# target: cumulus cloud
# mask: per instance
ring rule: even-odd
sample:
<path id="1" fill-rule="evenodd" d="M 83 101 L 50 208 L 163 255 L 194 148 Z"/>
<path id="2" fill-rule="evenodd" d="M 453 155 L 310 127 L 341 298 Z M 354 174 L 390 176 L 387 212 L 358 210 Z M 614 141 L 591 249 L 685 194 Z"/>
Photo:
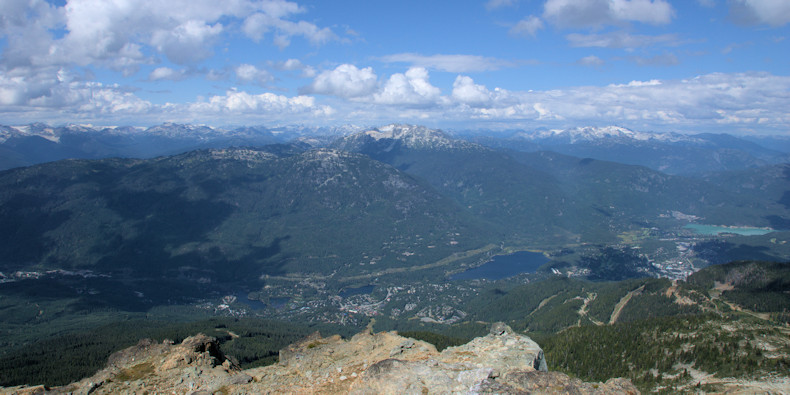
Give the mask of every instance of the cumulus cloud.
<path id="1" fill-rule="evenodd" d="M 189 105 L 189 109 L 193 112 L 228 112 L 241 114 L 251 112 L 279 112 L 300 113 L 315 108 L 315 101 L 314 97 L 304 96 L 289 97 L 268 93 L 258 94 L 256 95 L 241 91 L 231 90 L 222 96 L 212 96 L 208 101 L 204 102 L 193 103 Z"/>
<path id="2" fill-rule="evenodd" d="M 724 125 L 733 130 L 786 131 L 790 118 L 785 109 L 790 106 L 790 98 L 786 94 L 790 86 L 790 77 L 777 76 L 767 73 L 715 73 L 684 80 L 665 80 L 633 81 L 627 84 L 579 87 L 569 89 L 545 91 L 510 92 L 510 101 L 489 100 L 484 106 L 457 108 L 456 113 L 461 112 L 472 119 L 505 121 L 503 120 L 553 123 L 567 126 L 583 124 L 617 123 L 658 130 L 710 130 Z M 484 100 L 483 90 L 477 96 L 480 100 Z M 467 85 L 472 81 L 461 81 Z"/>
<path id="3" fill-rule="evenodd" d="M 543 29 L 544 25 L 542 21 L 537 17 L 532 15 L 521 20 L 514 26 L 509 30 L 509 34 L 516 36 L 527 36 L 534 37 L 539 29 Z"/>
<path id="4" fill-rule="evenodd" d="M 402 53 L 379 57 L 377 60 L 386 63 L 407 63 L 413 66 L 436 70 L 456 73 L 467 72 L 492 71 L 507 67 L 513 67 L 516 63 L 500 59 L 473 55 L 451 54 L 423 55 L 414 53 Z"/>
<path id="5" fill-rule="evenodd" d="M 141 99 L 125 89 L 117 85 L 107 85 L 96 82 L 85 82 L 79 76 L 73 75 L 64 70 L 38 70 L 25 74 L 16 71 L 9 74 L 0 72 L 0 102 L 5 108 L 4 115 L 12 115 L 17 112 L 38 113 L 56 112 L 65 115 L 79 117 L 87 115 L 125 113 L 146 113 L 152 109 L 151 103 Z M 36 77 L 32 82 L 29 77 Z"/>
<path id="6" fill-rule="evenodd" d="M 544 6 L 544 17 L 561 27 L 594 27 L 613 24 L 620 22 L 638 22 L 659 25 L 669 23 L 674 15 L 674 11 L 670 4 L 663 0 L 547 0 Z"/>
<path id="7" fill-rule="evenodd" d="M 163 106 L 163 110 L 174 119 L 183 118 L 188 122 L 194 122 L 198 121 L 216 123 L 219 119 L 227 122 L 238 123 L 241 119 L 245 122 L 260 122 L 264 121 L 291 122 L 296 118 L 303 121 L 307 118 L 320 120 L 331 116 L 335 111 L 331 106 L 316 104 L 315 98 L 308 96 L 299 96 L 291 97 L 270 93 L 252 94 L 247 92 L 235 90 L 229 90 L 223 95 L 214 95 L 207 100 L 184 104 Z"/>
<path id="8" fill-rule="evenodd" d="M 274 31 L 278 46 L 288 45 L 291 37 L 300 36 L 315 44 L 322 44 L 337 37 L 330 29 L 319 27 L 309 22 L 289 19 L 305 10 L 295 3 L 282 0 L 238 0 L 223 2 L 208 0 L 113 0 L 71 0 L 59 7 L 43 0 L 4 0 L 2 4 L 3 15 L 0 19 L 0 38 L 6 38 L 7 44 L 0 60 L 6 68 L 21 67 L 59 67 L 69 65 L 97 65 L 123 71 L 128 75 L 136 72 L 140 65 L 154 63 L 158 54 L 177 64 L 188 64 L 201 61 L 212 55 L 221 37 L 240 26 L 245 34 L 260 41 L 266 31 Z"/>
<path id="9" fill-rule="evenodd" d="M 294 116 L 309 116 L 316 119 L 331 116 L 335 111 L 331 106 L 317 104 L 314 97 L 306 96 L 290 97 L 271 93 L 253 94 L 244 91 L 230 90 L 223 95 L 215 95 L 206 100 L 201 100 L 190 103 L 177 103 L 155 104 L 140 98 L 133 92 L 121 86 L 84 81 L 80 77 L 62 71 L 51 73 L 39 72 L 35 83 L 30 83 L 25 76 L 0 72 L 0 105 L 3 109 L 3 117 L 8 122 L 28 122 L 32 119 L 65 123 L 81 120 L 94 123 L 107 123 L 114 124 L 129 122 L 136 124 L 160 122 L 164 119 L 179 119 L 185 122 L 208 122 L 215 123 L 219 121 L 238 122 L 240 118 L 262 120 L 292 120 Z M 170 74 L 168 70 L 160 70 L 161 75 Z"/>
<path id="10" fill-rule="evenodd" d="M 679 40 L 675 34 L 667 34 L 655 36 L 643 35 L 633 35 L 629 33 L 621 31 L 599 34 L 581 34 L 575 33 L 565 36 L 572 47 L 590 47 L 613 48 L 622 48 L 629 49 L 659 45 L 673 45 L 677 44 Z"/>
<path id="11" fill-rule="evenodd" d="M 453 104 L 459 105 L 459 108 L 474 108 L 478 111 L 486 112 L 490 111 L 489 116 L 500 109 L 519 105 L 515 97 L 508 91 L 499 87 L 490 90 L 485 86 L 480 84 L 476 84 L 472 78 L 467 76 L 459 75 L 454 81 L 451 97 Z"/>
<path id="12" fill-rule="evenodd" d="M 483 85 L 479 85 L 474 83 L 473 79 L 467 76 L 462 76 L 458 75 L 453 84 L 452 97 L 455 101 L 465 104 L 474 105 L 481 105 L 488 104 L 491 99 L 491 92 Z"/>
<path id="13" fill-rule="evenodd" d="M 46 64 L 52 38 L 51 30 L 63 25 L 65 21 L 63 10 L 42 0 L 4 0 L 0 5 L 3 10 L 0 14 L 0 39 L 4 39 L 5 43 L 0 60 L 4 66 L 9 68 L 37 66 L 42 63 Z"/>
<path id="14" fill-rule="evenodd" d="M 261 41 L 267 32 L 275 31 L 274 40 L 275 44 L 282 48 L 290 45 L 290 36 L 301 36 L 307 39 L 313 44 L 319 45 L 338 38 L 329 28 L 320 28 L 315 24 L 304 21 L 293 22 L 282 18 L 290 13 L 301 12 L 302 8 L 294 8 L 293 12 L 284 12 L 287 10 L 282 10 L 282 15 L 265 13 L 256 13 L 246 18 L 243 24 L 242 29 L 246 35 L 256 41 Z"/>
<path id="15" fill-rule="evenodd" d="M 410 105 L 429 105 L 436 104 L 441 95 L 440 89 L 430 84 L 428 71 L 420 67 L 412 67 L 404 74 L 398 73 L 391 75 L 389 79 L 384 85 L 382 89 L 374 95 L 375 102 L 385 104 Z"/>
<path id="16" fill-rule="evenodd" d="M 296 59 L 287 59 L 286 61 L 278 62 L 274 63 L 274 67 L 278 70 L 288 70 L 286 71 L 300 70 L 305 67 L 300 60 Z"/>
<path id="17" fill-rule="evenodd" d="M 252 65 L 248 64 L 243 64 L 236 67 L 235 72 L 236 76 L 240 81 L 260 84 L 264 84 L 272 80 L 273 78 L 271 74 L 268 71 L 260 69 Z"/>
<path id="18" fill-rule="evenodd" d="M 782 26 L 790 23 L 790 2 L 783 0 L 730 0 L 730 16 L 735 22 L 748 25 L 765 24 L 776 27 Z"/>
<path id="19" fill-rule="evenodd" d="M 219 37 L 223 30 L 223 26 L 218 23 L 210 25 L 202 21 L 189 20 L 171 30 L 157 30 L 151 35 L 150 44 L 156 48 L 158 52 L 165 54 L 169 60 L 178 64 L 186 64 L 202 60 L 210 57 L 213 53 L 211 49 L 214 45 L 214 41 Z"/>
<path id="20" fill-rule="evenodd" d="M 150 72 L 147 80 L 152 81 L 167 80 L 174 81 L 181 80 L 185 78 L 187 73 L 185 69 L 177 70 L 167 67 L 159 67 Z"/>
<path id="21" fill-rule="evenodd" d="M 376 75 L 370 67 L 360 69 L 353 65 L 349 64 L 342 64 L 331 70 L 325 71 L 317 75 L 311 84 L 299 90 L 303 93 L 309 93 L 331 95 L 346 98 L 352 98 L 371 95 L 374 92 L 378 84 Z"/>
<path id="22" fill-rule="evenodd" d="M 287 59 L 286 61 L 274 62 L 269 63 L 274 69 L 282 71 L 301 71 L 301 74 L 303 77 L 312 78 L 316 76 L 316 70 L 311 66 L 303 64 L 300 60 L 296 59 Z"/>

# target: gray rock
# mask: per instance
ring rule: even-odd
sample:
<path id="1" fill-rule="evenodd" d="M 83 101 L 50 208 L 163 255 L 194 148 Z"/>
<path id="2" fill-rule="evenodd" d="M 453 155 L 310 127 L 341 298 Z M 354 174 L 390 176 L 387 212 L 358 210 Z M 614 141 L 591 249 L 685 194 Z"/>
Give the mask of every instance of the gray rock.
<path id="1" fill-rule="evenodd" d="M 252 381 L 253 379 L 252 377 L 246 374 L 242 373 L 234 375 L 227 382 L 228 385 L 239 385 L 246 384 Z"/>
<path id="2" fill-rule="evenodd" d="M 492 326 L 489 332 L 491 334 L 497 336 L 508 334 L 513 332 L 511 328 L 509 326 L 502 322 L 497 322 L 492 325 Z"/>

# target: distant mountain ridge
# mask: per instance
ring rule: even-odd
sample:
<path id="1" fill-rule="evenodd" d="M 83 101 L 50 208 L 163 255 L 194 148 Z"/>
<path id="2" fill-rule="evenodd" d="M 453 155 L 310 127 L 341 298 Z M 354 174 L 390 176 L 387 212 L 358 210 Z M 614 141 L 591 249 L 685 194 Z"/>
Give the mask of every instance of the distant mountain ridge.
<path id="1" fill-rule="evenodd" d="M 235 146 L 259 146 L 287 142 L 300 139 L 311 145 L 326 145 L 326 138 L 332 138 L 362 129 L 356 126 L 332 127 L 319 128 L 298 126 L 276 127 L 250 126 L 228 129 L 216 128 L 203 125 L 180 124 L 169 122 L 147 128 L 123 126 L 98 128 L 88 125 L 70 125 L 55 127 L 40 123 L 18 126 L 0 125 L 0 170 L 64 159 L 99 159 L 112 157 L 143 158 L 177 154 L 196 149 L 213 148 L 225 148 Z"/>
<path id="2" fill-rule="evenodd" d="M 579 127 L 567 129 L 559 129 L 528 131 L 516 131 L 496 136 L 471 132 L 461 135 L 465 139 L 495 148 L 530 152 L 541 151 L 551 151 L 568 155 L 644 166 L 670 174 L 695 175 L 719 171 L 740 170 L 780 163 L 790 162 L 790 151 L 780 144 L 771 144 L 774 140 L 747 139 L 725 134 L 713 134 L 709 133 L 690 135 L 675 133 L 658 133 L 640 132 L 616 126 L 604 127 Z"/>
<path id="3" fill-rule="evenodd" d="M 594 127 L 590 126 L 561 129 L 518 130 L 507 132 L 474 131 L 445 132 L 415 125 L 394 124 L 373 128 L 350 125 L 334 127 L 313 127 L 297 125 L 272 127 L 262 126 L 247 126 L 230 129 L 167 122 L 147 128 L 123 126 L 119 127 L 98 127 L 76 124 L 54 127 L 41 123 L 18 126 L 0 125 L 0 170 L 63 159 L 97 159 L 111 157 L 146 158 L 176 154 L 196 149 L 238 146 L 257 146 L 277 143 L 298 142 L 314 147 L 336 145 L 335 141 L 342 138 L 344 146 L 359 145 L 366 139 L 391 141 L 395 139 L 412 149 L 423 143 L 423 148 L 459 148 L 464 140 L 497 149 L 525 151 L 552 151 L 568 155 L 640 165 L 671 174 L 699 174 L 718 171 L 739 170 L 780 163 L 790 162 L 790 139 L 779 136 L 735 136 L 724 134 L 702 134 L 658 133 L 639 131 L 617 126 Z M 348 137 L 365 131 L 352 142 Z"/>
<path id="4" fill-rule="evenodd" d="M 622 127 L 616 126 L 594 127 L 587 126 L 567 129 L 561 129 L 539 130 L 531 133 L 527 132 L 521 132 L 517 133 L 518 136 L 529 140 L 547 140 L 551 139 L 573 143 L 581 141 L 592 141 L 604 139 L 637 140 L 640 141 L 646 141 L 653 140 L 658 141 L 681 142 L 697 142 L 700 140 L 691 136 L 674 133 L 651 133 L 635 131 Z"/>

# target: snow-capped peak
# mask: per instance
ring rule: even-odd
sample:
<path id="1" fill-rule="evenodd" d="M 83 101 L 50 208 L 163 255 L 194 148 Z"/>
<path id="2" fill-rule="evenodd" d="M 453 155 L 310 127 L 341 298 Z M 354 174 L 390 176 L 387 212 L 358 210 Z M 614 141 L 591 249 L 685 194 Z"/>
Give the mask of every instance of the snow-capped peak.
<path id="1" fill-rule="evenodd" d="M 687 141 L 694 138 L 688 136 L 674 133 L 663 133 L 641 132 L 622 127 L 616 126 L 593 127 L 592 126 L 563 129 L 554 129 L 538 131 L 533 133 L 526 132 L 518 134 L 523 138 L 531 140 L 562 139 L 571 144 L 582 141 L 592 141 L 606 139 L 635 140 L 638 141 L 659 141 L 668 142 Z"/>
<path id="2" fill-rule="evenodd" d="M 421 126 L 396 124 L 391 124 L 385 126 L 368 130 L 361 133 L 361 135 L 365 135 L 378 141 L 384 139 L 400 140 L 407 146 L 413 148 L 429 148 L 447 147 L 456 145 L 457 141 L 440 131 Z"/>

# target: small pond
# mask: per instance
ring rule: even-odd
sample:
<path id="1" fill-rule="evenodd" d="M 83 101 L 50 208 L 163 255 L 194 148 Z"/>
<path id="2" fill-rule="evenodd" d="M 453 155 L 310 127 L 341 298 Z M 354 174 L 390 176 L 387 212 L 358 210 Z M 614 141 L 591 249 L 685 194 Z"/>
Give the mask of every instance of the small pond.
<path id="1" fill-rule="evenodd" d="M 374 291 L 375 285 L 367 285 L 362 287 L 354 288 L 346 288 L 342 290 L 338 295 L 345 298 L 356 295 L 370 294 Z"/>
<path id="2" fill-rule="evenodd" d="M 286 297 L 270 298 L 268 304 L 258 300 L 251 300 L 247 298 L 248 292 L 244 291 L 239 291 L 241 292 L 236 293 L 237 301 L 238 302 L 242 303 L 255 310 L 262 310 L 267 307 L 271 307 L 277 309 L 281 308 L 287 304 L 290 300 L 290 298 Z"/>

